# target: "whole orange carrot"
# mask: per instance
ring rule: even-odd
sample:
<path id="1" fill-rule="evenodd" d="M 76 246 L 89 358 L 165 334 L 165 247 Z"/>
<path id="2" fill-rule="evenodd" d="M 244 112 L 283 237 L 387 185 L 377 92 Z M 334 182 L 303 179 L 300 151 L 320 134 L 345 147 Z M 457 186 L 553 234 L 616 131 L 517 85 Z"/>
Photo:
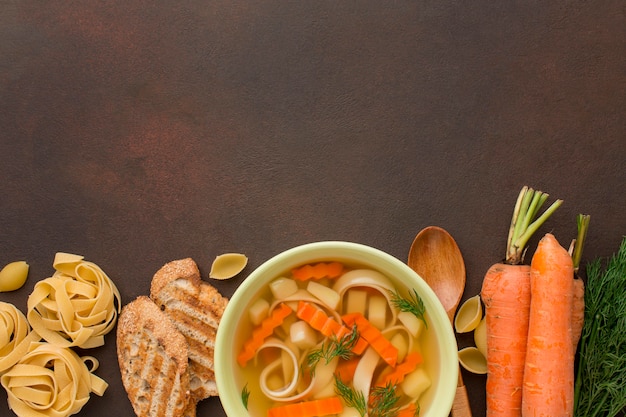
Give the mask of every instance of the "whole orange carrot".
<path id="1" fill-rule="evenodd" d="M 486 273 L 482 288 L 481 295 L 485 305 L 485 315 L 487 334 L 487 379 L 486 383 L 487 417 L 519 417 L 521 413 L 522 387 L 524 366 L 525 362 L 530 302 L 530 267 L 525 265 L 494 264 Z"/>
<path id="2" fill-rule="evenodd" d="M 572 257 L 574 270 L 573 293 L 572 318 L 572 341 L 574 353 L 576 352 L 584 324 L 585 302 L 584 298 L 585 290 L 584 281 L 578 275 L 579 268 L 583 249 L 590 220 L 590 215 L 578 214 L 577 221 L 578 230 L 577 237 L 572 243 L 570 247 L 570 253 Z"/>
<path id="3" fill-rule="evenodd" d="M 531 300 L 526 358 L 522 397 L 522 417 L 572 417 L 574 402 L 574 354 L 572 346 L 572 321 L 573 277 L 574 271 L 572 257 L 558 242 L 552 234 L 546 234 L 541 240 L 531 262 Z"/>
<path id="4" fill-rule="evenodd" d="M 530 300 L 530 266 L 522 264 L 528 241 L 533 234 L 561 204 L 561 200 L 555 201 L 540 217 L 535 220 L 540 208 L 547 199 L 548 195 L 523 186 L 516 203 L 509 231 L 505 261 L 491 266 L 485 274 L 481 291 L 481 298 L 485 306 L 485 313 L 487 340 L 487 368 L 486 399 L 487 417 L 519 417 L 521 413 L 523 375 L 525 362 Z"/>

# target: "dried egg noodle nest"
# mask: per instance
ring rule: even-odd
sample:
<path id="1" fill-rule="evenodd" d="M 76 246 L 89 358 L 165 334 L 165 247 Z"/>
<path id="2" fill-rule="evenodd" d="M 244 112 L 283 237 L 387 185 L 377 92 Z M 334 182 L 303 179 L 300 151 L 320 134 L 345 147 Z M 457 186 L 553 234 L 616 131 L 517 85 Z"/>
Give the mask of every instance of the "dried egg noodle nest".
<path id="1" fill-rule="evenodd" d="M 13 304 L 0 302 L 0 375 L 10 368 L 22 358 L 27 353 L 31 343 L 40 341 L 41 337 L 36 332 L 32 331 L 23 313 L 16 308 Z"/>
<path id="2" fill-rule="evenodd" d="M 106 382 L 92 373 L 98 366 L 97 359 L 90 357 L 81 358 L 70 349 L 47 343 L 33 343 L 29 352 L 24 356 L 7 372 L 0 379 L 2 385 L 8 393 L 8 406 L 20 417 L 64 417 L 78 413 L 87 401 L 92 392 L 101 396 L 108 386 Z M 86 362 L 91 362 L 91 368 L 87 367 Z"/>
<path id="3" fill-rule="evenodd" d="M 114 328 L 120 310 L 121 299 L 118 289 L 105 273 L 96 264 L 84 261 L 82 256 L 63 253 L 57 253 L 53 265 L 56 271 L 53 276 L 38 282 L 28 300 L 28 309 L 27 318 L 34 330 L 47 341 L 65 347 L 93 348 L 104 345 L 104 336 Z"/>
<path id="4" fill-rule="evenodd" d="M 338 361 L 336 357 L 328 363 L 320 359 L 308 380 L 304 375 L 304 368 L 311 349 L 301 350 L 292 343 L 285 342 L 275 337 L 269 337 L 257 351 L 255 358 L 255 365 L 260 351 L 266 349 L 278 349 L 284 354 L 264 367 L 260 372 L 259 383 L 261 391 L 270 399 L 277 402 L 292 402 L 306 398 L 317 392 L 325 393 L 324 387 L 334 387 L 333 380 Z M 387 334 L 392 332 L 405 333 L 409 348 L 413 351 L 413 341 L 410 333 L 397 317 L 397 312 L 391 300 L 390 292 L 395 291 L 395 287 L 387 277 L 377 271 L 365 269 L 348 271 L 334 283 L 333 289 L 340 294 L 342 301 L 345 294 L 350 288 L 357 287 L 367 288 L 380 292 L 386 299 L 392 314 L 383 333 Z M 363 392 L 369 392 L 370 386 L 373 382 L 374 373 L 380 362 L 380 357 L 370 346 L 361 358 L 354 378 L 355 388 Z M 282 302 L 286 303 L 295 307 L 300 300 L 315 304 L 341 324 L 341 314 L 330 308 L 306 290 L 300 288 L 296 293 L 272 303 L 268 314 Z M 285 385 L 276 389 L 270 388 L 270 376 L 286 364 L 289 364 L 285 377 Z M 329 339 L 325 338 L 312 349 L 318 348 Z"/>

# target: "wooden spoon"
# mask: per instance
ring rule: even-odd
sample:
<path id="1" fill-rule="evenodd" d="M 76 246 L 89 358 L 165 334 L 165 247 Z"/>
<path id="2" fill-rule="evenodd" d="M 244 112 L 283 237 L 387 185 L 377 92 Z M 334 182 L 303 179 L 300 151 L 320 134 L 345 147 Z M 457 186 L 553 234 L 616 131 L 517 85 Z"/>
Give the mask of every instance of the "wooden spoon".
<path id="1" fill-rule="evenodd" d="M 466 273 L 464 261 L 461 253 L 455 241 L 446 230 L 436 226 L 429 226 L 418 233 L 411 246 L 408 257 L 408 266 L 421 276 L 433 290 L 445 309 L 452 324 L 464 290 L 466 281 Z M 459 369 L 457 389 L 451 412 L 453 417 L 471 417 L 471 410 L 466 389 Z"/>

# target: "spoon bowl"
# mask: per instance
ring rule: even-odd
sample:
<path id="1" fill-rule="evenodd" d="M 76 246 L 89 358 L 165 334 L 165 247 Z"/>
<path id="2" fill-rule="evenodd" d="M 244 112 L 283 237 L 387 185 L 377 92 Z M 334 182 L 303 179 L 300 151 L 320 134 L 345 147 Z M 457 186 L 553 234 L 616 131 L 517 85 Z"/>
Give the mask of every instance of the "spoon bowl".
<path id="1" fill-rule="evenodd" d="M 452 324 L 466 284 L 466 270 L 462 255 L 456 242 L 446 230 L 436 226 L 429 226 L 418 233 L 411 246 L 408 257 L 408 266 L 420 275 L 437 295 L 447 313 Z"/>

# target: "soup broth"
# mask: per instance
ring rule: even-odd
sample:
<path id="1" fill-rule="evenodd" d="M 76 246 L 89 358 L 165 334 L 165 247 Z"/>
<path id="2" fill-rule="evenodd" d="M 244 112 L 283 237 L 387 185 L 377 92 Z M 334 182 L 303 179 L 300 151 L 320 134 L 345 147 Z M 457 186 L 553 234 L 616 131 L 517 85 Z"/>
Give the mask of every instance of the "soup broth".
<path id="1" fill-rule="evenodd" d="M 240 362 L 235 371 L 237 383 L 250 415 L 254 417 L 265 417 L 272 408 L 319 399 L 337 397 L 341 400 L 343 411 L 328 415 L 359 416 L 345 392 L 363 396 L 368 409 L 381 406 L 375 402 L 384 392 L 391 393 L 392 406 L 400 410 L 416 406 L 423 417 L 428 413 L 440 368 L 434 332 L 429 331 L 430 318 L 427 309 L 422 315 L 414 314 L 421 301 L 418 293 L 394 277 L 385 275 L 368 265 L 349 263 L 338 260 L 322 260 L 311 264 L 301 265 L 276 276 L 241 313 L 242 317 L 235 335 L 234 355 Z M 333 266 L 338 271 L 337 262 L 342 267 L 337 276 L 328 276 Z M 275 327 L 270 326 L 272 315 L 286 316 L 281 320 L 275 319 Z M 408 354 L 418 362 L 409 367 Z M 347 366 L 350 361 L 356 364 L 356 371 Z M 343 382 L 344 392 L 337 388 Z M 307 312 L 314 312 L 314 320 Z M 285 314 L 277 314 L 281 309 Z"/>

